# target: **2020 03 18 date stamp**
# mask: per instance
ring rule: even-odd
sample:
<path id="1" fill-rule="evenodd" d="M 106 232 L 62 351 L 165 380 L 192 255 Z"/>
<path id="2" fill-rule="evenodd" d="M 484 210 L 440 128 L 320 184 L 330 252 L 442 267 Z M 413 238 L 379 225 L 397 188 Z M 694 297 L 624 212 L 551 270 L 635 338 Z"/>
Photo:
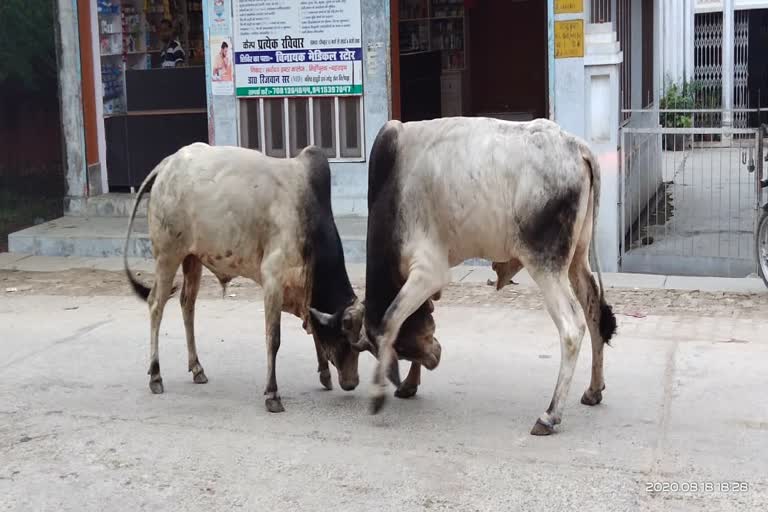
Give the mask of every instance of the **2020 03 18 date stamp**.
<path id="1" fill-rule="evenodd" d="M 748 492 L 750 489 L 749 483 L 742 481 L 731 481 L 726 480 L 722 481 L 651 481 L 645 482 L 645 486 L 646 492 L 653 493 L 675 493 L 679 492 L 692 493 L 700 493 L 704 492 L 719 493 L 739 493 Z"/>

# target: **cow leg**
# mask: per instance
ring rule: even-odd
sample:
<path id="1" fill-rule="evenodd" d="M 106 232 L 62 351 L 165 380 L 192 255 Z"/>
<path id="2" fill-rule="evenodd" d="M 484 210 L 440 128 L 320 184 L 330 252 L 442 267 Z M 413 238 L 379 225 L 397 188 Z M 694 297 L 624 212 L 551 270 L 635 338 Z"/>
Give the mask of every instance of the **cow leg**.
<path id="1" fill-rule="evenodd" d="M 203 368 L 199 361 L 196 346 L 194 327 L 195 306 L 200 286 L 202 270 L 202 263 L 195 255 L 188 255 L 183 261 L 182 266 L 184 278 L 180 299 L 183 316 L 188 352 L 188 371 L 193 372 L 193 382 L 200 384 L 206 384 L 208 381 Z"/>
<path id="2" fill-rule="evenodd" d="M 324 353 L 316 336 L 313 336 L 316 350 L 318 365 L 318 372 L 320 375 L 320 382 L 326 390 L 332 390 L 333 386 L 329 366 L 328 360 Z"/>
<path id="3" fill-rule="evenodd" d="M 603 354 L 604 342 L 599 330 L 600 314 L 599 294 L 597 285 L 589 265 L 588 258 L 576 258 L 570 268 L 570 279 L 585 315 L 590 334 L 592 350 L 592 365 L 590 385 L 584 393 L 581 399 L 582 404 L 593 406 L 599 404 L 602 400 L 602 392 L 605 388 L 603 369 Z"/>
<path id="4" fill-rule="evenodd" d="M 265 404 L 268 411 L 274 413 L 284 412 L 284 408 L 279 395 L 276 379 L 276 358 L 281 342 L 281 328 L 280 324 L 283 301 L 282 279 L 280 277 L 280 254 L 272 254 L 263 261 L 261 269 L 264 293 L 267 359 L 267 382 L 264 394 L 266 397 Z"/>
<path id="5" fill-rule="evenodd" d="M 173 280 L 179 265 L 179 261 L 170 259 L 161 255 L 156 261 L 155 282 L 148 297 L 151 327 L 150 337 L 151 345 L 150 364 L 148 373 L 150 377 L 149 386 L 153 394 L 162 394 L 164 390 L 160 369 L 159 358 L 159 330 L 165 306 L 172 290 Z"/>
<path id="6" fill-rule="evenodd" d="M 421 264 L 413 265 L 407 280 L 385 313 L 383 320 L 383 332 L 378 341 L 379 353 L 379 362 L 375 373 L 372 394 L 372 413 L 376 414 L 383 406 L 386 399 L 386 383 L 387 377 L 400 387 L 398 363 L 394 348 L 394 344 L 400 329 L 405 320 L 434 295 L 438 293 L 450 279 L 450 274 L 447 265 L 443 266 L 439 262 L 429 261 L 427 265 Z"/>
<path id="7" fill-rule="evenodd" d="M 416 362 L 412 362 L 408 375 L 395 392 L 396 397 L 405 399 L 413 397 L 416 393 L 420 382 L 421 368 L 421 364 Z"/>
<path id="8" fill-rule="evenodd" d="M 537 269 L 531 274 L 541 289 L 546 307 L 558 329 L 561 343 L 561 362 L 557 381 L 550 405 L 546 412 L 537 420 L 531 431 L 531 435 L 548 435 L 554 433 L 554 426 L 560 423 L 564 404 L 569 390 L 585 329 L 581 308 L 574 296 L 567 276 L 565 272 L 551 273 Z"/>

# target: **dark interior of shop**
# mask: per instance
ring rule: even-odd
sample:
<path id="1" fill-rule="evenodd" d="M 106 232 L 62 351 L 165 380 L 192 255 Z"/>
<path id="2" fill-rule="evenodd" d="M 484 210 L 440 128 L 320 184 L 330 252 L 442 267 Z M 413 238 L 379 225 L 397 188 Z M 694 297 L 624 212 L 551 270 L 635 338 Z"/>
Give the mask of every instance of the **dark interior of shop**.
<path id="1" fill-rule="evenodd" d="M 527 120 L 547 116 L 547 3 L 536 0 L 400 0 L 393 8 L 393 30 L 397 31 L 395 60 L 400 69 L 392 75 L 399 78 L 399 112 L 401 121 L 410 121 L 455 116 L 485 116 L 511 120 Z"/>
<path id="2" fill-rule="evenodd" d="M 110 190 L 117 192 L 135 190 L 155 165 L 184 145 L 208 139 L 204 58 L 202 0 L 97 0 L 97 5 L 108 177 Z"/>

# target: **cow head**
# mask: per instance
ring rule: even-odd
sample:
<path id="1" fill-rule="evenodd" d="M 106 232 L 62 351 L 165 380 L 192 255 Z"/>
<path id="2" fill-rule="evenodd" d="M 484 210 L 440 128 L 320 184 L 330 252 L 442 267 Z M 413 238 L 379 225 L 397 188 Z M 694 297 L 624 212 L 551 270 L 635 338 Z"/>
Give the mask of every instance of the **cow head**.
<path id="1" fill-rule="evenodd" d="M 339 383 L 343 390 L 353 390 L 359 384 L 358 365 L 359 352 L 369 349 L 365 342 L 361 342 L 361 336 L 365 306 L 356 299 L 354 303 L 334 313 L 325 313 L 310 307 L 310 312 L 314 320 L 314 331 L 329 361 L 337 368 Z"/>
<path id="2" fill-rule="evenodd" d="M 433 299 L 428 300 L 413 314 L 404 322 L 396 336 L 394 348 L 399 360 L 405 360 L 420 364 L 430 370 L 436 368 L 440 363 L 442 348 L 435 335 L 435 324 L 432 314 L 434 310 L 433 300 L 437 300 L 440 296 L 436 295 Z M 378 360 L 379 354 L 379 339 L 387 334 L 369 324 L 363 328 L 358 345 L 361 350 L 369 350 Z M 393 384 L 400 385 L 391 377 L 398 372 L 394 367 L 388 375 Z M 393 367 L 397 364 L 395 360 Z"/>

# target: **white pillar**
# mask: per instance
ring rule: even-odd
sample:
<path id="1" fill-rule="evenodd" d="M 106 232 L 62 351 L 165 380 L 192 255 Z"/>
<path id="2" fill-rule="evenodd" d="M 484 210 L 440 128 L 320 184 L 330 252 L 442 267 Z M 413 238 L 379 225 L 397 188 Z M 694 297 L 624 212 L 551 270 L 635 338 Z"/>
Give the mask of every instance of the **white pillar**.
<path id="1" fill-rule="evenodd" d="M 734 67 L 734 0 L 723 0 L 723 28 L 722 51 L 722 106 L 723 110 L 722 121 L 723 127 L 732 127 L 733 113 Z"/>
<path id="2" fill-rule="evenodd" d="M 612 32 L 610 24 L 588 25 L 585 46 L 586 52 L 583 65 L 584 73 L 584 137 L 599 160 L 601 168 L 600 208 L 597 231 L 599 256 L 604 272 L 614 272 L 618 270 L 620 225 L 618 205 L 619 199 L 619 106 L 619 67 L 623 59 L 623 54 L 620 50 L 616 32 Z"/>
<path id="3" fill-rule="evenodd" d="M 688 82 L 692 81 L 694 77 L 695 57 L 695 0 L 685 0 L 685 8 L 684 12 L 685 20 L 685 34 L 684 38 L 685 44 L 685 77 Z"/>
<path id="4" fill-rule="evenodd" d="M 72 201 L 80 201 L 87 197 L 87 178 L 83 113 L 79 34 L 76 2 L 64 0 L 56 0 L 56 39 L 58 58 L 59 97 L 61 112 L 62 133 L 64 148 L 64 164 L 67 187 L 67 195 L 65 199 L 65 209 L 70 210 Z"/>
<path id="5" fill-rule="evenodd" d="M 654 54 L 653 86 L 654 104 L 658 107 L 661 97 L 661 92 L 663 88 L 664 72 L 664 40 L 663 36 L 664 32 L 663 10 L 663 0 L 653 0 L 654 4 L 653 50 Z"/>
<path id="6" fill-rule="evenodd" d="M 661 89 L 665 89 L 670 85 L 667 81 L 678 84 L 691 79 L 693 75 L 694 12 L 694 0 L 660 0 L 659 4 L 660 10 L 659 23 L 661 38 L 658 42 L 661 55 L 659 65 L 661 71 L 660 82 Z"/>

